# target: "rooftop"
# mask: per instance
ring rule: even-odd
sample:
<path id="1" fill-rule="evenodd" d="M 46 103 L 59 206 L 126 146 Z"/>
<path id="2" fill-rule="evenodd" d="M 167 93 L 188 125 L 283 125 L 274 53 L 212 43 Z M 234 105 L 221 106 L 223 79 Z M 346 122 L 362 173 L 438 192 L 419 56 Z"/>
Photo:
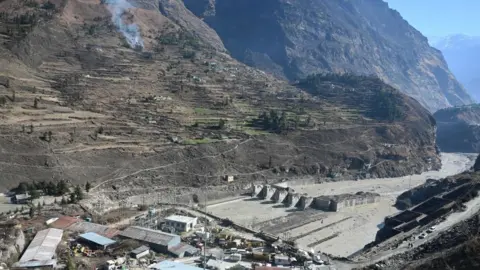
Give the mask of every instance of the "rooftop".
<path id="1" fill-rule="evenodd" d="M 148 247 L 144 245 L 141 246 L 131 251 L 131 253 L 135 254 L 139 254 L 145 251 L 149 250 L 149 247 Z"/>
<path id="2" fill-rule="evenodd" d="M 195 254 L 198 250 L 198 249 L 188 244 L 184 243 L 181 243 L 168 249 L 168 251 L 176 255 L 176 256 L 180 256 L 182 253 L 187 252 L 191 254 Z"/>
<path id="3" fill-rule="evenodd" d="M 182 223 L 189 223 L 193 222 L 198 218 L 185 216 L 176 215 L 172 215 L 168 217 L 167 216 L 166 220 L 171 221 Z"/>
<path id="4" fill-rule="evenodd" d="M 57 262 L 57 260 L 55 259 L 50 259 L 52 260 L 34 261 L 17 262 L 12 265 L 13 268 L 38 268 L 46 266 L 55 266 Z"/>
<path id="5" fill-rule="evenodd" d="M 142 241 L 149 243 L 159 244 L 163 245 L 167 245 L 171 240 L 176 238 L 180 238 L 180 236 L 173 234 L 166 233 L 161 231 L 136 226 L 132 226 L 119 233 L 119 235 L 125 237 Z"/>
<path id="6" fill-rule="evenodd" d="M 149 267 L 149 269 L 160 269 L 165 270 L 163 269 L 180 270 L 204 270 L 201 268 L 184 264 L 180 262 L 176 262 L 167 260 L 165 260 Z"/>
<path id="7" fill-rule="evenodd" d="M 102 236 L 96 233 L 92 232 L 88 232 L 88 233 L 81 234 L 79 237 L 99 245 L 106 246 L 110 245 L 115 243 L 116 241 L 113 240 Z"/>
<path id="8" fill-rule="evenodd" d="M 18 262 L 37 261 L 49 261 L 54 257 L 56 249 L 62 238 L 63 234 L 63 230 L 52 228 L 44 230 L 38 232 Z"/>
<path id="9" fill-rule="evenodd" d="M 57 220 L 50 224 L 52 228 L 53 227 L 59 229 L 65 229 L 75 223 L 80 221 L 80 219 L 74 217 L 68 216 L 62 216 L 57 219 Z"/>
<path id="10" fill-rule="evenodd" d="M 30 195 L 28 194 L 16 194 L 15 196 L 16 200 L 18 200 L 29 199 L 30 197 Z"/>

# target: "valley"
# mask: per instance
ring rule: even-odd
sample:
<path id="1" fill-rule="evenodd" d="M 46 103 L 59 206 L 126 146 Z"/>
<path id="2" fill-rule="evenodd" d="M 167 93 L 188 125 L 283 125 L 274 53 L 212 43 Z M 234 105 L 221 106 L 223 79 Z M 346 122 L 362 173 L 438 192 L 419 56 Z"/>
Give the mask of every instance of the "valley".
<path id="1" fill-rule="evenodd" d="M 287 264 L 297 268 L 326 269 L 328 262 L 338 269 L 351 268 L 385 260 L 404 251 L 401 237 L 419 232 L 444 205 L 430 205 L 430 199 L 445 204 L 447 220 L 441 231 L 457 223 L 456 213 L 467 206 L 474 209 L 477 174 L 469 169 L 474 165 L 476 148 L 437 148 L 445 142 L 445 136 L 438 135 L 444 121 L 430 111 L 466 104 L 472 100 L 448 69 L 442 55 L 428 45 L 428 40 L 380 0 L 313 2 L 309 0 L 261 2 L 220 0 L 177 1 L 75 0 L 0 0 L 0 191 L 5 193 L 0 202 L 0 229 L 10 232 L 0 239 L 9 255 L 0 260 L 0 267 L 20 268 L 36 260 L 23 259 L 33 238 L 52 233 L 59 241 L 47 261 L 69 269 L 121 268 L 144 269 L 163 263 L 206 264 L 224 270 L 240 264 L 248 269 Z M 404 222 L 415 229 L 402 231 L 386 221 L 420 205 L 419 220 Z M 440 191 L 434 198 L 411 195 L 429 188 L 435 182 Z M 142 260 L 132 255 L 139 247 L 142 253 L 147 245 L 149 256 Z M 470 210 L 460 218 L 465 220 L 475 211 Z M 408 209 L 399 209 L 400 197 Z M 293 25 L 305 26 L 296 32 Z M 471 118 L 474 114 L 458 114 Z"/>

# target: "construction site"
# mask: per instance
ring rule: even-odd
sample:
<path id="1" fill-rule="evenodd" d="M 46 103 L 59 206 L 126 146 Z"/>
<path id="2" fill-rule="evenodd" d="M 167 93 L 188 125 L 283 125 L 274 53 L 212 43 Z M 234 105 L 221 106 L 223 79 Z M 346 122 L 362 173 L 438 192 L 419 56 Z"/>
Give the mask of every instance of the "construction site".
<path id="1" fill-rule="evenodd" d="M 420 185 L 430 178 L 440 178 L 461 172 L 472 165 L 471 159 L 464 160 L 455 154 L 444 154 L 442 170 L 428 172 L 418 175 L 386 179 L 367 179 L 359 181 L 353 181 L 314 183 L 307 181 L 287 181 L 275 184 L 252 184 L 248 196 L 227 202 L 209 206 L 207 211 L 217 216 L 230 219 L 238 224 L 250 228 L 277 236 L 281 239 L 295 242 L 299 247 L 308 250 L 320 251 L 337 256 L 348 256 L 360 250 L 366 245 L 376 240 L 377 231 L 384 227 L 385 217 L 398 215 L 399 211 L 395 206 L 397 196 L 414 186 Z M 428 214 L 430 204 L 437 205 L 433 200 L 418 208 Z M 451 195 L 450 193 L 438 199 L 445 203 Z M 452 191 L 451 194 L 461 191 Z"/>

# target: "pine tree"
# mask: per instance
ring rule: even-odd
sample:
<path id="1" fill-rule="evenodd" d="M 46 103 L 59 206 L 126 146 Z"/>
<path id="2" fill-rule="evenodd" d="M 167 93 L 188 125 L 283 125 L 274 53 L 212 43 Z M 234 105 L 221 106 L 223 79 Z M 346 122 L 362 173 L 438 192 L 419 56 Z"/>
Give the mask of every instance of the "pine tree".
<path id="1" fill-rule="evenodd" d="M 34 217 L 35 211 L 33 207 L 31 207 L 29 211 L 29 215 L 31 219 L 32 218 Z"/>
<path id="2" fill-rule="evenodd" d="M 82 200 L 84 197 L 83 193 L 79 185 L 78 184 L 75 188 L 74 192 L 76 199 L 76 201 Z"/>
<path id="3" fill-rule="evenodd" d="M 90 182 L 87 182 L 85 186 L 85 189 L 88 194 L 89 190 L 90 192 L 91 186 Z"/>

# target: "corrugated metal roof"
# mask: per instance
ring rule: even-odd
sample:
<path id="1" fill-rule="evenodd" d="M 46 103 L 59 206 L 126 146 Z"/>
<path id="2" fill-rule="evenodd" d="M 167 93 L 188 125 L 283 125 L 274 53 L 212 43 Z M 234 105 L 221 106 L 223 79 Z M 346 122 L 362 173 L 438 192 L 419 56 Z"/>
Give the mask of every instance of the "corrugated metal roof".
<path id="1" fill-rule="evenodd" d="M 136 254 L 137 254 L 141 253 L 150 249 L 149 247 L 143 245 L 131 251 L 131 253 Z"/>
<path id="2" fill-rule="evenodd" d="M 51 259 L 53 260 L 37 261 L 31 261 L 21 262 L 17 262 L 12 265 L 13 268 L 30 268 L 35 267 L 50 266 L 54 266 L 57 264 L 57 260 L 55 259 Z"/>
<path id="3" fill-rule="evenodd" d="M 178 262 L 168 261 L 170 260 L 165 260 L 149 267 L 151 269 L 166 269 L 185 270 L 202 270 L 202 268 L 197 267 L 188 265 Z"/>
<path id="4" fill-rule="evenodd" d="M 176 238 L 180 238 L 180 236 L 173 234 L 166 233 L 161 231 L 135 226 L 133 226 L 126 229 L 118 234 L 125 237 L 142 241 L 149 243 L 158 244 L 162 245 L 167 246 L 171 240 Z"/>
<path id="5" fill-rule="evenodd" d="M 179 256 L 185 252 L 192 254 L 196 253 L 198 250 L 198 249 L 188 244 L 184 243 L 181 243 L 168 249 L 168 251 L 178 256 Z"/>
<path id="6" fill-rule="evenodd" d="M 189 223 L 193 222 L 198 218 L 185 216 L 177 215 L 172 215 L 168 217 L 164 220 L 171 221 L 182 223 Z"/>
<path id="7" fill-rule="evenodd" d="M 96 233 L 92 232 L 88 232 L 88 233 L 81 234 L 79 237 L 99 245 L 106 246 L 116 243 L 117 242 L 113 240 L 102 236 Z"/>
<path id="8" fill-rule="evenodd" d="M 19 261 L 21 262 L 32 261 L 45 261 L 50 260 L 54 257 L 56 249 L 62 238 L 63 234 L 63 230 L 53 228 L 44 230 L 38 232 Z"/>

